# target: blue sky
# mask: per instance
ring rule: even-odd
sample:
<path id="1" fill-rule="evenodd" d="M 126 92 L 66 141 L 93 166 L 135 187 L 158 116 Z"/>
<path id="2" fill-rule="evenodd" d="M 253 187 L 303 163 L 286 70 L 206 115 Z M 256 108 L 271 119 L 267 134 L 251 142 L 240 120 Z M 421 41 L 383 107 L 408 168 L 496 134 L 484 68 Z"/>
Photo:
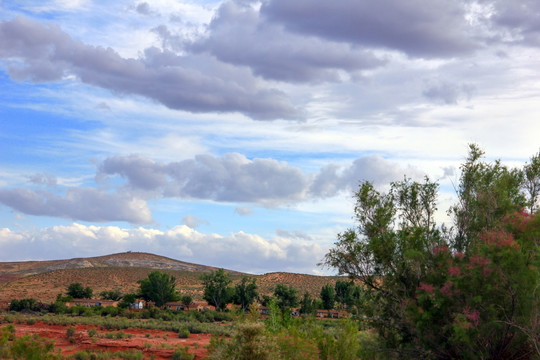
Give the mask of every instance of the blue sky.
<path id="1" fill-rule="evenodd" d="M 540 76 L 540 5 L 533 0 L 382 1 L 244 0 L 212 1 L 114 1 L 69 0 L 16 2 L 0 0 L 0 261 L 41 260 L 93 256 L 126 251 L 146 251 L 185 261 L 255 273 L 285 271 L 318 274 L 330 271 L 316 266 L 341 232 L 353 225 L 353 193 L 360 181 L 370 180 L 383 190 L 388 183 L 407 176 L 420 180 L 426 175 L 440 182 L 439 222 L 449 222 L 444 211 L 455 201 L 453 188 L 469 143 L 477 142 L 491 160 L 498 159 L 513 167 L 524 163 L 539 150 Z"/>

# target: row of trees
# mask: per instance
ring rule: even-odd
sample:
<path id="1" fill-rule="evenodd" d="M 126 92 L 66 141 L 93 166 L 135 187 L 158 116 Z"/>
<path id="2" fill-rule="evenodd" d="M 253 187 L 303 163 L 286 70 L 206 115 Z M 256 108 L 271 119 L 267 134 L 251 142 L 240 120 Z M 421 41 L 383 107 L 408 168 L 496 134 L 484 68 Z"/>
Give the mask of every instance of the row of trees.
<path id="1" fill-rule="evenodd" d="M 226 305 L 230 303 L 237 304 L 245 311 L 256 301 L 260 302 L 264 305 L 268 305 L 272 300 L 282 312 L 300 306 L 299 313 L 308 314 L 312 314 L 318 309 L 334 310 L 336 302 L 341 309 L 350 308 L 357 305 L 357 303 L 360 299 L 360 288 L 351 281 L 344 281 L 338 280 L 334 286 L 328 284 L 322 287 L 320 294 L 320 298 L 314 298 L 306 291 L 300 300 L 298 292 L 294 287 L 281 284 L 277 284 L 274 290 L 273 296 L 259 296 L 255 279 L 243 276 L 241 281 L 233 287 L 231 277 L 222 269 L 205 274 L 201 277 L 204 287 L 204 299 L 219 310 L 225 309 Z"/>
<path id="2" fill-rule="evenodd" d="M 450 227 L 436 224 L 435 217 L 438 201 L 437 194 L 438 184 L 425 177 L 424 183 L 405 179 L 391 184 L 388 192 L 380 192 L 369 182 L 362 183 L 356 193 L 355 215 L 357 226 L 338 235 L 338 240 L 325 257 L 324 264 L 361 283 L 360 303 L 363 317 L 378 334 L 385 352 L 401 358 L 452 359 L 528 359 L 540 357 L 540 258 L 539 254 L 540 234 L 539 196 L 540 192 L 540 154 L 535 155 L 522 169 L 508 168 L 499 161 L 490 163 L 483 160 L 483 152 L 475 145 L 470 145 L 469 154 L 461 169 L 461 175 L 457 189 L 458 202 L 448 210 L 454 224 Z"/>
<path id="3" fill-rule="evenodd" d="M 300 301 L 297 290 L 291 286 L 279 284 L 274 289 L 273 297 L 267 295 L 260 297 L 255 279 L 244 276 L 235 286 L 231 286 L 233 280 L 222 268 L 201 276 L 204 287 L 204 299 L 211 305 L 215 306 L 218 311 L 225 309 L 227 304 L 233 303 L 239 305 L 242 310 L 247 311 L 255 301 L 260 301 L 264 306 L 273 300 L 279 308 L 283 311 L 300 306 L 300 312 L 304 314 L 310 314 L 319 309 L 333 309 L 336 303 L 340 304 L 340 308 L 345 308 L 354 305 L 359 299 L 359 288 L 349 281 L 337 281 L 334 287 L 329 284 L 322 287 L 319 298 L 313 298 L 307 291 Z M 182 296 L 176 289 L 176 278 L 160 271 L 153 271 L 146 278 L 139 281 L 139 288 L 137 292 L 124 294 L 118 289 L 99 292 L 99 299 L 119 301 L 119 307 L 127 308 L 139 298 L 153 302 L 155 306 L 160 307 L 167 303 L 179 301 L 187 308 L 193 303 L 192 297 L 187 295 Z M 90 299 L 93 295 L 93 290 L 78 283 L 71 283 L 66 290 L 66 296 L 59 294 L 56 300 L 63 303 L 76 299 Z M 39 304 L 33 299 L 11 300 L 11 310 L 19 311 L 24 309 L 35 310 Z"/>

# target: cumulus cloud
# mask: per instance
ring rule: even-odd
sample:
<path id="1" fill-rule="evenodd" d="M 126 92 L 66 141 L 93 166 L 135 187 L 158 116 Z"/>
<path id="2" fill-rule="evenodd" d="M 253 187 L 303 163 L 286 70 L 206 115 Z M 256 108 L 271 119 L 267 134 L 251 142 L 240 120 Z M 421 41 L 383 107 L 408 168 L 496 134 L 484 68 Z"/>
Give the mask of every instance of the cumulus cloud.
<path id="1" fill-rule="evenodd" d="M 106 159 L 99 167 L 98 177 L 102 177 L 117 174 L 126 178 L 132 188 L 147 190 L 161 190 L 166 197 L 174 197 L 204 199 L 219 201 L 264 203 L 269 205 L 287 202 L 296 202 L 304 199 L 308 179 L 302 171 L 285 163 L 270 159 L 259 159 L 249 160 L 241 154 L 233 153 L 219 158 L 209 155 L 200 155 L 192 159 L 167 164 L 155 163 L 140 156 L 119 156 Z"/>
<path id="2" fill-rule="evenodd" d="M 17 232 L 6 228 L 0 229 L 0 261 L 13 261 L 9 254 L 17 254 L 21 259 L 30 258 L 49 259 L 63 257 L 72 257 L 75 250 L 78 256 L 93 256 L 128 250 L 143 251 L 166 255 L 179 260 L 247 272 L 260 273 L 275 271 L 285 271 L 311 273 L 316 269 L 316 264 L 324 255 L 327 249 L 313 242 L 301 241 L 292 241 L 279 237 L 266 239 L 258 235 L 239 232 L 224 236 L 216 234 L 204 234 L 184 225 L 177 226 L 168 231 L 141 228 L 135 229 L 125 229 L 113 226 L 102 227 L 98 226 L 89 226 L 76 223 L 70 225 L 50 227 L 35 231 Z"/>
<path id="3" fill-rule="evenodd" d="M 265 78 L 293 82 L 322 81 L 340 81 L 339 71 L 352 72 L 373 68 L 382 65 L 385 61 L 376 57 L 372 52 L 353 47 L 348 44 L 334 42 L 311 36 L 300 35 L 288 32 L 279 24 L 266 21 L 259 16 L 259 11 L 250 5 L 241 4 L 237 1 L 227 1 L 220 6 L 208 29 L 207 37 L 194 42 L 189 46 L 190 50 L 198 52 L 205 51 L 228 63 L 250 67 L 254 73 Z M 161 32 L 165 39 L 170 39 L 172 34 Z"/>
<path id="4" fill-rule="evenodd" d="M 404 169 L 396 163 L 386 160 L 379 156 L 369 156 L 357 159 L 347 168 L 333 163 L 325 166 L 316 174 L 309 174 L 294 166 L 271 159 L 256 159 L 250 160 L 238 153 L 233 153 L 218 157 L 207 155 L 200 155 L 193 159 L 165 164 L 154 162 L 138 155 L 109 157 L 99 167 L 97 178 L 104 179 L 115 174 L 127 179 L 129 187 L 135 190 L 160 191 L 166 197 L 190 198 L 229 202 L 248 202 L 261 204 L 267 206 L 275 206 L 303 201 L 310 197 L 321 198 L 334 196 L 341 192 L 354 190 L 361 180 L 368 180 L 377 185 L 402 178 L 404 174 L 415 177 L 421 177 L 420 172 L 414 169 Z M 244 210 L 237 210 L 238 214 L 245 215 Z"/>
<path id="5" fill-rule="evenodd" d="M 307 173 L 295 166 L 272 159 L 249 159 L 239 153 L 230 153 L 222 156 L 200 155 L 192 159 L 175 162 L 163 163 L 138 155 L 109 157 L 99 164 L 95 178 L 96 182 L 117 189 L 111 192 L 96 188 L 65 187 L 64 193 L 20 188 L 0 190 L 0 203 L 28 215 L 48 216 L 87 221 L 105 222 L 110 221 L 124 221 L 136 224 L 146 224 L 154 221 L 146 200 L 160 198 L 194 199 L 233 203 L 245 203 L 267 207 L 275 207 L 336 196 L 341 193 L 354 191 L 360 182 L 366 180 L 380 186 L 399 179 L 405 175 L 419 179 L 423 174 L 413 168 L 404 169 L 398 164 L 378 156 L 368 156 L 356 159 L 348 166 L 329 164 L 316 173 Z M 192 215 L 188 215 L 182 221 L 189 227 L 194 228 L 206 222 Z M 243 217 L 252 213 L 252 206 L 238 206 L 234 212 Z M 36 175 L 32 177 L 34 183 L 48 183 L 46 177 Z M 125 184 L 111 181 L 115 175 L 125 179 Z"/>
<path id="6" fill-rule="evenodd" d="M 471 34 L 474 30 L 466 18 L 467 13 L 465 4 L 457 1 L 434 0 L 429 2 L 429 6 L 422 0 L 405 1 L 397 0 L 363 1 L 336 0 L 331 2 L 323 1 L 314 2 L 310 0 L 271 0 L 263 3 L 261 13 L 264 17 L 274 22 L 283 24 L 287 29 L 299 33 L 368 47 L 383 48 L 401 51 L 411 56 L 420 57 L 451 57 L 470 52 L 479 47 Z"/>
<path id="7" fill-rule="evenodd" d="M 123 58 L 112 49 L 92 46 L 75 40 L 56 26 L 46 26 L 29 19 L 18 17 L 10 21 L 1 21 L 0 26 L 0 58 L 6 60 L 9 75 L 14 79 L 40 82 L 47 81 L 58 81 L 69 75 L 76 75 L 82 82 L 117 92 L 127 94 L 141 95 L 159 102 L 170 108 L 195 112 L 239 112 L 254 119 L 267 120 L 280 118 L 297 119 L 301 117 L 300 113 L 290 102 L 286 95 L 278 90 L 261 86 L 248 70 L 221 63 L 208 56 L 182 56 L 155 48 L 146 49 L 143 56 L 137 59 Z"/>
<path id="8" fill-rule="evenodd" d="M 17 189 L 0 189 L 0 203 L 26 214 L 32 215 L 58 217 L 77 220 L 103 222 L 112 221 L 125 221 L 133 223 L 148 223 L 152 222 L 151 212 L 144 200 L 133 197 L 127 194 L 108 193 L 92 188 L 66 188 L 64 196 L 58 195 L 48 191 L 16 188 Z"/>
<path id="9" fill-rule="evenodd" d="M 364 181 L 371 181 L 375 186 L 380 186 L 396 180 L 402 179 L 404 175 L 417 179 L 423 175 L 419 170 L 412 168 L 403 169 L 398 163 L 387 160 L 377 155 L 372 155 L 354 160 L 351 166 L 343 168 L 335 164 L 330 164 L 322 168 L 315 178 L 310 189 L 310 193 L 317 197 L 328 197 L 337 195 L 341 191 L 346 190 L 350 191 L 355 190 L 360 183 Z"/>

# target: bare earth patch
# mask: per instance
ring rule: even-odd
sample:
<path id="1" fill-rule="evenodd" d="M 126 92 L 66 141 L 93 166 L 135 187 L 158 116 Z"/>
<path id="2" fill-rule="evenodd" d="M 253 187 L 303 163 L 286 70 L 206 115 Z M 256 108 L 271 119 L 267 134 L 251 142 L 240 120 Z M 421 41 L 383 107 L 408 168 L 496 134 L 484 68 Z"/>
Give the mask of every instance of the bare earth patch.
<path id="1" fill-rule="evenodd" d="M 73 326 L 57 325 L 50 325 L 40 321 L 33 324 L 20 323 L 14 324 L 17 337 L 37 334 L 40 338 L 54 340 L 55 349 L 60 351 L 63 356 L 67 356 L 82 350 L 96 349 L 113 352 L 117 351 L 136 350 L 142 351 L 146 359 L 153 355 L 156 360 L 169 359 L 175 348 L 179 346 L 188 346 L 190 353 L 195 354 L 195 360 L 202 359 L 207 355 L 206 346 L 210 343 L 211 334 L 192 334 L 186 339 L 179 338 L 177 333 L 169 331 L 145 329 L 126 329 L 122 330 L 124 334 L 131 334 L 129 338 L 116 339 L 106 338 L 107 333 L 118 333 L 119 331 L 102 330 L 92 325 L 77 324 Z M 67 336 L 67 327 L 73 327 L 75 331 L 74 342 L 70 342 Z M 91 328 L 96 331 L 96 336 L 90 337 L 88 332 Z"/>

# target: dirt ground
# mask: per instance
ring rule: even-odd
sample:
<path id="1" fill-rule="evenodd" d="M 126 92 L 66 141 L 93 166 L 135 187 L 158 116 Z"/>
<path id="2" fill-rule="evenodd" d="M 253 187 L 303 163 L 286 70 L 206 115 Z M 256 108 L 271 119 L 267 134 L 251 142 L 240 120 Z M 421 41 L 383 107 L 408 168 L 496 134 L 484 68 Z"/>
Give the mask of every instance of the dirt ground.
<path id="1" fill-rule="evenodd" d="M 177 333 L 169 331 L 142 329 L 127 329 L 121 330 L 126 334 L 131 334 L 131 338 L 115 339 L 106 338 L 106 333 L 117 333 L 117 330 L 102 330 L 92 325 L 85 325 L 79 324 L 72 326 L 75 330 L 74 342 L 68 341 L 67 330 L 69 326 L 59 325 L 51 325 L 41 322 L 37 322 L 33 324 L 20 323 L 14 324 L 17 337 L 36 334 L 42 338 L 54 340 L 55 349 L 60 351 L 63 356 L 71 355 L 80 350 L 96 349 L 113 352 L 118 351 L 125 351 L 130 349 L 142 351 L 146 359 L 152 357 L 157 360 L 169 359 L 175 348 L 179 346 L 188 346 L 190 353 L 195 354 L 195 360 L 204 359 L 207 353 L 206 346 L 210 343 L 211 334 L 192 334 L 186 339 L 179 338 Z M 89 337 L 88 329 L 93 329 L 98 333 L 93 337 Z"/>

